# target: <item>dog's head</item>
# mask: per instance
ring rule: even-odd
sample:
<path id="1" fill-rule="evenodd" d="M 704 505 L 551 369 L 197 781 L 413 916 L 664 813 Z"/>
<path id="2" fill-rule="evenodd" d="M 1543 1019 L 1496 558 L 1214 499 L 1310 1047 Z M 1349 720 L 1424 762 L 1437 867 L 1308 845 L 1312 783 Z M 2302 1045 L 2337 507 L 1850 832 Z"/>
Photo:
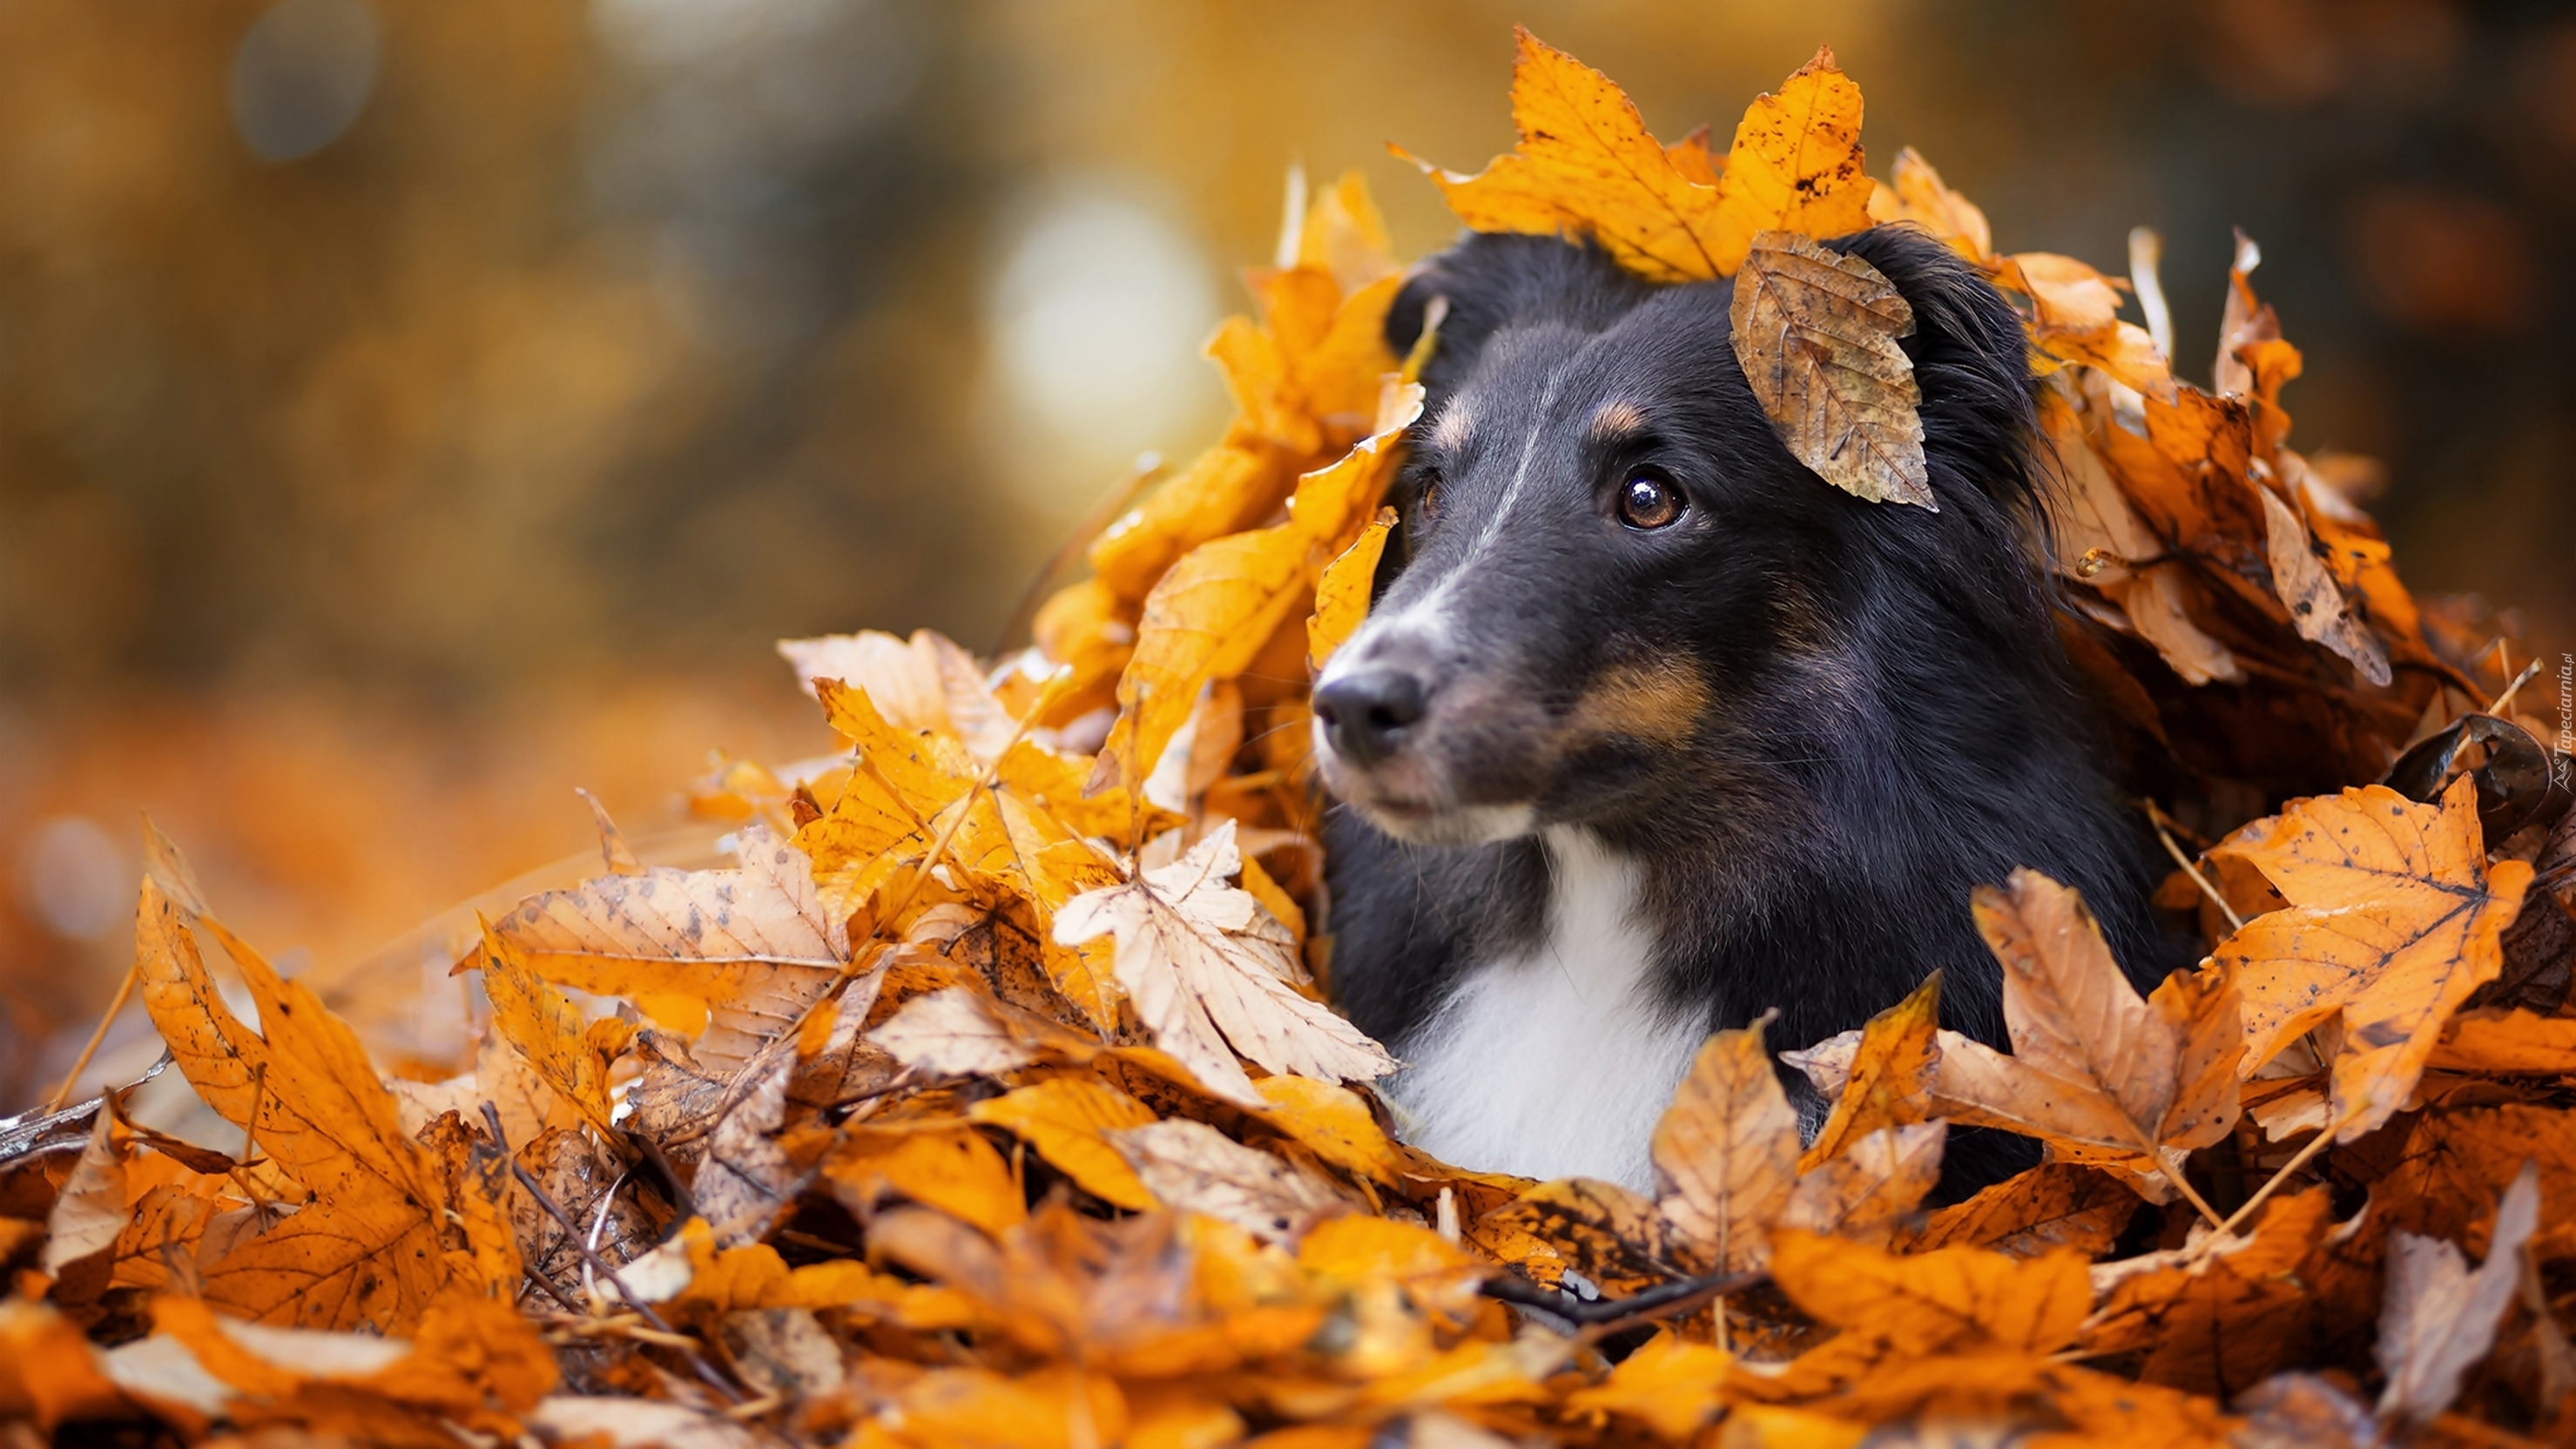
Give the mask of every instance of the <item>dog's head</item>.
<path id="1" fill-rule="evenodd" d="M 1400 355 L 1416 342 L 1433 299 L 1444 299 L 1426 403 L 1395 498 L 1400 514 L 1368 623 L 1330 661 L 1313 694 L 1319 758 L 1328 787 L 1390 833 L 1415 842 L 1465 845 L 1557 824 L 1604 824 L 1684 793 L 1722 788 L 1729 760 L 1795 757 L 1801 730 L 1833 730 L 1836 709 L 1866 709 L 1877 663 L 1909 630 L 2009 629 L 2031 617 L 2032 396 L 2021 327 L 2008 305 L 1966 264 L 1920 231 L 1883 227 L 1831 245 L 1870 260 L 1910 301 L 1917 331 L 1903 343 L 1915 366 L 1937 512 L 1849 497 L 1801 466 L 1774 436 L 1730 345 L 1730 283 L 1653 287 L 1628 275 L 1597 250 L 1544 237 L 1472 235 L 1416 272 L 1390 314 L 1387 337 Z"/>

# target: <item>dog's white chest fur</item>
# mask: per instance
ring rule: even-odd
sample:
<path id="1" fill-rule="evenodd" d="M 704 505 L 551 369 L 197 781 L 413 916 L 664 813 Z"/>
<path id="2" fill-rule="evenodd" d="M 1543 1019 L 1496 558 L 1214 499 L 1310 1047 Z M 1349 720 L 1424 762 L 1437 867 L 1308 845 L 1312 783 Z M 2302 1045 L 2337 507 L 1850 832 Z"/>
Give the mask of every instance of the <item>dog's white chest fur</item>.
<path id="1" fill-rule="evenodd" d="M 1407 1140 L 1455 1166 L 1540 1178 L 1593 1177 L 1651 1190 L 1651 1133 L 1707 1032 L 1696 1017 L 1674 1020 L 1657 1010 L 1651 979 L 1653 942 L 1638 913 L 1638 871 L 1585 833 L 1559 828 L 1547 831 L 1552 883 L 1545 938 L 1526 952 L 1471 966 L 1445 1003 L 1397 1048 L 1411 1065 L 1387 1088 Z"/>

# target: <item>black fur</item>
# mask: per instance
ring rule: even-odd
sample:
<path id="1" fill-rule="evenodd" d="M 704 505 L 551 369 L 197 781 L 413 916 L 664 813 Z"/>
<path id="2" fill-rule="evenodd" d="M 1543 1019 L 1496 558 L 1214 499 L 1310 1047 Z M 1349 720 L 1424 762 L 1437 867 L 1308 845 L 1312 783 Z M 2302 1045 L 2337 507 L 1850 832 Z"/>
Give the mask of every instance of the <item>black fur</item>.
<path id="1" fill-rule="evenodd" d="M 2007 302 L 1945 247 L 1913 229 L 1882 227 L 1831 243 L 1888 275 L 1914 308 L 1913 359 L 1937 510 L 1853 499 L 1798 464 L 1774 436 L 1730 347 L 1731 283 L 1647 286 L 1591 248 L 1533 236 L 1470 235 L 1408 281 L 1386 329 L 1399 356 L 1414 344 L 1433 298 L 1447 299 L 1398 503 L 1404 519 L 1379 581 L 1381 616 L 1446 581 L 1451 634 L 1435 641 L 1379 641 L 1380 662 L 1421 676 L 1433 700 L 1396 785 L 1326 760 L 1337 793 L 1375 805 L 1428 792 L 1443 808 L 1529 800 L 1540 825 L 1578 824 L 1641 866 L 1665 1005 L 1734 1028 L 1776 1008 L 1772 1045 L 1799 1047 L 1860 1024 L 1941 968 L 1945 1024 L 2003 1045 L 1998 969 L 1967 909 L 1970 889 L 2026 864 L 2080 889 L 2128 970 L 2144 986 L 2160 972 L 2139 838 L 2091 746 L 2099 731 L 2058 646 L 2043 562 L 2044 496 L 2023 330 Z M 1537 836 L 1455 845 L 1401 842 L 1346 804 L 1328 819 L 1333 988 L 1356 1023 L 1400 1050 L 1467 968 L 1543 932 L 1549 865 Z M 1586 693 L 1621 667 L 1669 679 L 1676 664 L 1706 689 L 1684 737 L 1573 727 Z M 1690 501 L 1681 523 L 1641 533 L 1612 517 L 1613 493 L 1641 469 L 1678 484 Z M 1943 1187 L 1952 1196 L 2028 1161 L 2029 1143 L 1961 1133 Z M 1605 443 L 1588 423 L 1621 401 L 1645 420 L 1635 436 Z M 1508 525 L 1451 579 L 1518 474 L 1524 478 Z M 1460 447 L 1439 442 L 1443 412 L 1462 405 L 1473 420 Z"/>

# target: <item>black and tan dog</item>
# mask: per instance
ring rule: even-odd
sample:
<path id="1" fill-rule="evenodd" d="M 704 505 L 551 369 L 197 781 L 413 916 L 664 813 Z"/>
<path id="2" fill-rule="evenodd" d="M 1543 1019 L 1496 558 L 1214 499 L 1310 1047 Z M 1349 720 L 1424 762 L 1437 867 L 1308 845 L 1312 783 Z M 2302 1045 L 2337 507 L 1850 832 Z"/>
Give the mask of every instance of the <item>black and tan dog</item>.
<path id="1" fill-rule="evenodd" d="M 1779 1010 L 1769 1040 L 1796 1047 L 1858 1025 L 1941 967 L 1945 1024 L 2000 1045 L 1999 969 L 1970 918 L 1969 890 L 2027 864 L 2081 889 L 2130 971 L 2147 980 L 2158 952 L 2135 833 L 2088 741 L 2095 727 L 2056 640 L 2041 553 L 2044 494 L 2023 332 L 2011 308 L 1968 266 L 1918 230 L 1882 227 L 1830 245 L 1868 260 L 1906 295 L 1935 510 L 1856 500 L 1796 463 L 1757 406 L 1730 343 L 1728 282 L 1650 287 L 1591 248 L 1539 237 L 1472 235 L 1428 264 L 1405 287 L 1386 329 L 1399 356 L 1414 344 L 1433 298 L 1447 300 L 1398 502 L 1401 518 L 1368 623 L 1331 661 L 1313 693 L 1322 773 L 1341 803 L 1328 824 L 1334 987 L 1348 1013 L 1410 1064 L 1389 1091 L 1410 1140 L 1465 1167 L 1648 1184 L 1650 1131 L 1706 1033 Z M 2027 1144 L 1977 1133 L 1953 1141 L 1948 1192 L 2000 1175 Z M 1817 1099 L 1790 1083 L 1811 1128 Z"/>

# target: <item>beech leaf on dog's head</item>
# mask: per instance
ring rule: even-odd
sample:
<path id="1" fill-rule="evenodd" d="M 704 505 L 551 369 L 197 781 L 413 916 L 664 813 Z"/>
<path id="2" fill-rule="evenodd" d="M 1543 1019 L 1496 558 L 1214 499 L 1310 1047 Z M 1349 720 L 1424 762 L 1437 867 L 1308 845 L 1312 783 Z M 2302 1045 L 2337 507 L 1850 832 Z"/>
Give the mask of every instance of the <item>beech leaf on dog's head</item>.
<path id="1" fill-rule="evenodd" d="M 1250 895 L 1226 883 L 1243 868 L 1230 819 L 1175 863 L 1144 872 L 1136 880 L 1077 896 L 1056 914 L 1056 941 L 1074 946 L 1106 934 L 1116 937 L 1114 969 L 1140 1019 L 1163 1050 L 1186 1065 L 1214 1095 L 1258 1111 L 1267 1105 L 1235 1058 L 1238 1053 L 1274 1073 L 1293 1073 L 1325 1080 L 1373 1079 L 1397 1066 L 1381 1046 L 1324 1005 L 1297 991 L 1294 937 Z"/>
<path id="2" fill-rule="evenodd" d="M 1913 311 L 1891 281 L 1861 258 L 1834 253 L 1804 235 L 1768 231 L 1757 237 L 1736 280 L 1732 306 L 1732 343 L 1746 379 L 1781 440 L 1798 461 L 1832 484 L 1863 499 L 1915 504 L 1937 512 L 1924 453 L 1919 391 L 1910 361 L 1897 342 L 1914 331 Z"/>

